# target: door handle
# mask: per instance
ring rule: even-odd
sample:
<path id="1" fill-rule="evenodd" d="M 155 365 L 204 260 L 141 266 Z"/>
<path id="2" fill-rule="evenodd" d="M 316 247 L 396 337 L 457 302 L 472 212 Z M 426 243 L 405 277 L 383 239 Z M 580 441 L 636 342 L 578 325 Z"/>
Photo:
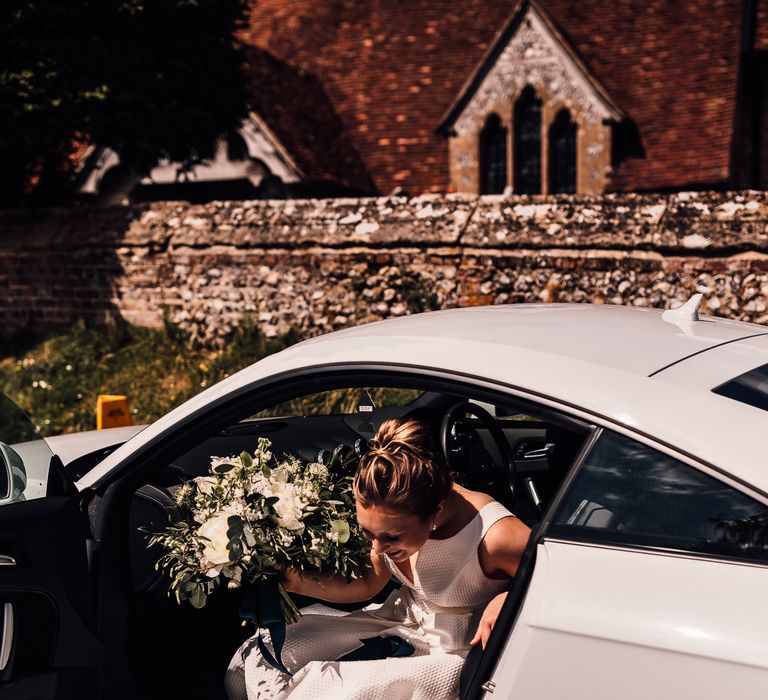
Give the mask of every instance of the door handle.
<path id="1" fill-rule="evenodd" d="M 3 607 L 2 629 L 0 632 L 0 672 L 4 670 L 8 664 L 10 658 L 14 633 L 14 618 L 13 605 L 10 603 L 5 603 Z"/>
<path id="2" fill-rule="evenodd" d="M 522 460 L 528 460 L 543 459 L 552 454 L 555 448 L 555 443 L 545 443 L 544 447 L 524 452 L 522 456 Z"/>

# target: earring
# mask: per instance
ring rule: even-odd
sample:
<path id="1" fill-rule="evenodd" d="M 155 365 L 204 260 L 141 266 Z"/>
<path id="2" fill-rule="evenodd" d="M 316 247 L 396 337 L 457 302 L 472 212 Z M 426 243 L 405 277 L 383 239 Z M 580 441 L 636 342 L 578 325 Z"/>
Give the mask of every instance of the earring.
<path id="1" fill-rule="evenodd" d="M 431 531 L 435 531 L 437 529 L 437 525 L 434 521 L 431 527 Z"/>

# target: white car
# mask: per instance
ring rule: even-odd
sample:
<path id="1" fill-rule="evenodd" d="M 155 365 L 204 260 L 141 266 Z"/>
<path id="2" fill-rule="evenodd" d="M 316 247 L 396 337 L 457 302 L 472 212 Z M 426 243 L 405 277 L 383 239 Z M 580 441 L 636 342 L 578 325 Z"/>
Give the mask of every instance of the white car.
<path id="1" fill-rule="evenodd" d="M 768 698 L 768 327 L 697 315 L 698 298 L 675 312 L 588 305 L 512 305 L 433 312 L 362 326 L 312 339 L 260 361 L 198 395 L 114 449 L 75 459 L 67 467 L 36 452 L 13 449 L 31 438 L 12 418 L 3 419 L 4 504 L 0 506 L 0 691 L 13 698 L 223 698 L 223 674 L 232 652 L 250 632 L 238 624 L 239 591 L 223 591 L 199 611 L 169 599 L 139 527 L 156 527 L 174 518 L 173 486 L 207 472 L 210 455 L 239 454 L 265 435 L 276 450 L 354 463 L 357 452 L 386 417 L 415 416 L 432 425 L 460 482 L 495 495 L 534 529 L 503 612 L 484 651 L 469 655 L 462 677 L 462 697 L 531 699 Z M 25 495 L 25 479 L 33 472 L 43 486 Z"/>

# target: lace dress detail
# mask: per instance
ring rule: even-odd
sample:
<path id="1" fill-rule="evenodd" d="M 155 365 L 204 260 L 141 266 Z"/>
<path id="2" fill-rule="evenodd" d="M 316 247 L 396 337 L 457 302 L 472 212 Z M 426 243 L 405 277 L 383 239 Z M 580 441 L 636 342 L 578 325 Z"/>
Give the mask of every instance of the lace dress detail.
<path id="1" fill-rule="evenodd" d="M 296 674 L 291 678 L 263 661 L 253 640 L 248 640 L 234 656 L 227 673 L 226 684 L 230 700 L 273 698 L 297 700 L 331 697 L 346 700 L 430 700 L 455 697 L 461 668 L 473 635 L 486 604 L 508 586 L 509 579 L 488 579 L 480 567 L 478 546 L 493 524 L 513 514 L 495 500 L 481 508 L 470 522 L 450 538 L 427 540 L 412 563 L 412 581 L 384 554 L 384 560 L 391 573 L 404 585 L 392 592 L 380 607 L 346 614 L 318 605 L 307 608 L 299 622 L 288 627 L 282 658 L 287 668 Z M 414 646 L 413 656 L 367 661 L 334 661 L 362 645 L 360 640 L 379 635 L 397 635 Z"/>

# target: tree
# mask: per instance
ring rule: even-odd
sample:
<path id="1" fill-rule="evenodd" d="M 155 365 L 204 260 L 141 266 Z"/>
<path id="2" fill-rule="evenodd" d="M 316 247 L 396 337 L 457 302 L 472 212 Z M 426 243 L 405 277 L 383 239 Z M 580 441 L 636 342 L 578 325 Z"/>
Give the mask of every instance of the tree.
<path id="1" fill-rule="evenodd" d="M 236 128 L 245 114 L 245 89 L 235 34 L 246 18 L 246 0 L 19 0 L 8 0 L 0 5 L 0 204 L 8 206 L 30 199 L 43 203 L 64 202 L 72 179 L 73 163 L 88 143 L 109 146 L 120 155 L 122 164 L 139 172 L 147 172 L 162 156 L 189 164 L 212 156 L 216 137 Z"/>

